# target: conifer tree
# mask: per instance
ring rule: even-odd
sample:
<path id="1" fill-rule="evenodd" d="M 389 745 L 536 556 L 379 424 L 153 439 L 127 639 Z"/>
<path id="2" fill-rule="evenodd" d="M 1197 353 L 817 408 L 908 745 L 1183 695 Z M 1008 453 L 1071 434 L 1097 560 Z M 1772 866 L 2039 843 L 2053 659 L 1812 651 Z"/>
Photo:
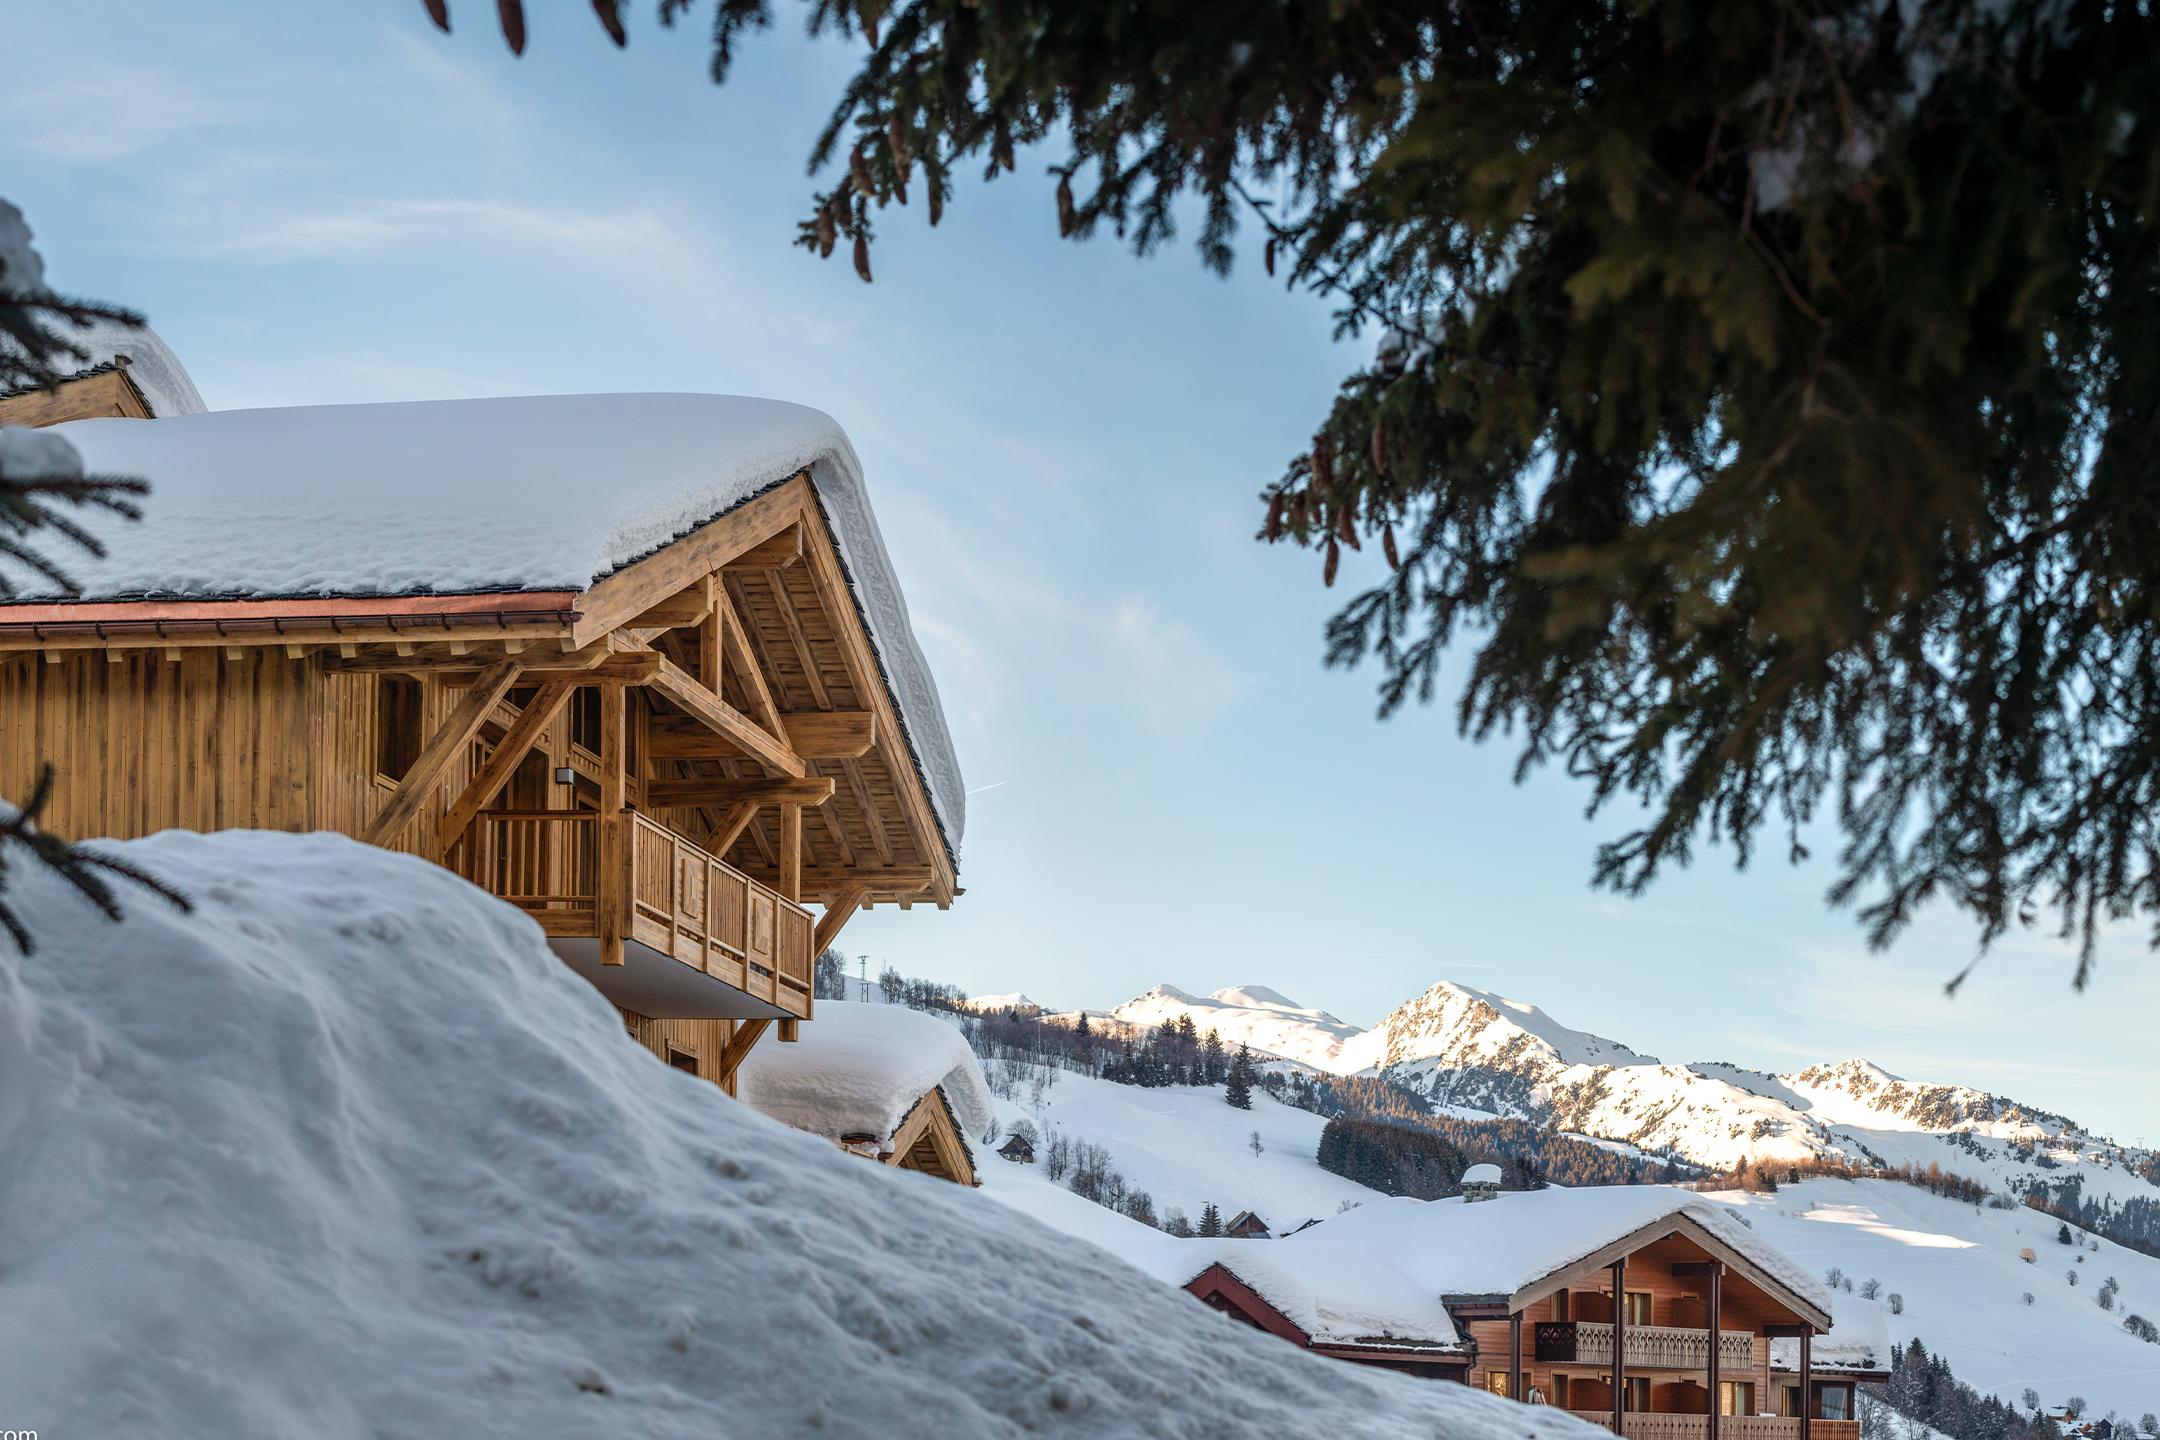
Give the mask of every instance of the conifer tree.
<path id="1" fill-rule="evenodd" d="M 1251 1086 L 1253 1071 L 1248 1046 L 1241 1042 L 1237 1053 L 1232 1062 L 1226 1084 L 1226 1101 L 1232 1107 L 1247 1110 L 1252 1109 Z"/>
<path id="2" fill-rule="evenodd" d="M 1201 1237 L 1220 1237 L 1223 1232 L 1222 1219 L 1217 1205 L 1210 1200 L 1204 1204 L 1197 1232 Z"/>
<path id="3" fill-rule="evenodd" d="M 49 538 L 93 556 L 105 554 L 97 535 L 72 517 L 87 510 L 130 521 L 141 516 L 136 501 L 148 488 L 137 478 L 85 474 L 80 453 L 60 435 L 18 427 L 0 427 L 0 598 L 20 594 L 19 570 L 66 596 L 81 591 L 61 562 L 46 554 L 39 542 Z M 101 319 L 140 325 L 140 317 L 116 307 L 62 297 L 47 286 L 42 262 L 19 209 L 0 198 L 0 395 L 55 388 L 89 357 L 69 337 L 85 324 Z M 39 821 L 54 792 L 56 773 L 48 763 L 17 809 L 0 805 L 0 896 L 4 896 L 11 863 L 19 851 L 58 875 L 111 920 L 122 914 L 111 878 L 127 879 L 186 909 L 186 899 L 128 863 L 71 843 L 41 828 Z M 34 940 L 21 916 L 0 897 L 0 928 L 24 954 L 34 950 Z"/>
<path id="4" fill-rule="evenodd" d="M 1226 1053 L 1218 1032 L 1212 1028 L 1205 1035 L 1201 1055 L 1201 1077 L 1198 1083 L 1210 1086 L 1225 1080 L 1227 1076 Z"/>
<path id="5" fill-rule="evenodd" d="M 2104 924 L 2160 907 L 2160 539 L 2151 518 L 2160 358 L 2160 13 L 2098 0 L 1674 0 L 1656 5 L 1191 5 L 1103 0 L 807 0 L 811 29 L 860 40 L 860 59 L 810 157 L 816 180 L 796 240 L 869 278 L 876 220 L 905 205 L 937 224 L 963 170 L 1009 175 L 1040 144 L 1058 232 L 1156 250 L 1196 213 L 1200 256 L 1221 271 L 1242 251 L 1287 283 L 1331 297 L 1343 331 L 1385 337 L 1260 501 L 1262 534 L 1315 550 L 1324 582 L 1369 541 L 1388 562 L 1331 626 L 1331 661 L 1379 660 L 1383 710 L 1434 697 L 1445 652 L 1472 647 L 1457 723 L 1472 736 L 1521 735 L 1520 770 L 1555 761 L 1588 781 L 1592 806 L 1642 804 L 1649 818 L 1598 851 L 1598 882 L 1633 894 L 1709 839 L 1747 863 L 1768 831 L 1797 860 L 1809 822 L 1829 810 L 1845 833 L 1832 900 L 1858 904 L 1870 940 L 1887 944 L 1930 898 L 1963 908 L 1986 942 L 2046 914 L 2081 942 L 2080 985 Z M 745 40 L 785 9 L 779 0 L 712 0 L 712 76 L 725 81 Z M 497 0 L 512 49 L 527 38 L 520 0 Z M 627 38 L 615 0 L 594 8 L 617 45 Z M 662 0 L 666 22 L 706 10 L 701 0 Z"/>

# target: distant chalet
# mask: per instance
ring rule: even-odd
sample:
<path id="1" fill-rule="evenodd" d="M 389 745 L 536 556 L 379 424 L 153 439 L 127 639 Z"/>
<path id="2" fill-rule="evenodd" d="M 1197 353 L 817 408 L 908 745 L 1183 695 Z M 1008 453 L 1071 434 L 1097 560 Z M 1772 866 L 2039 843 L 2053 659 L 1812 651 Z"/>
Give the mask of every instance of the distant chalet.
<path id="1" fill-rule="evenodd" d="M 1724 1210 L 1689 1191 L 1653 1186 L 1560 1189 L 1499 1194 L 1497 1170 L 1452 1200 L 1377 1199 L 1265 1245 L 1177 1241 L 1177 1279 L 1208 1306 L 1296 1345 L 1336 1358 L 1476 1385 L 1499 1395 L 1558 1406 L 1634 1440 L 1859 1440 L 1853 1389 L 1864 1340 L 1839 1348 L 1840 1369 L 1817 1370 L 1812 1339 L 1831 1328 L 1831 1297 L 1794 1264 Z"/>
<path id="2" fill-rule="evenodd" d="M 727 1086 L 754 1042 L 776 1023 L 784 1041 L 812 1014 L 812 962 L 858 908 L 880 904 L 948 906 L 955 898 L 965 793 L 943 716 L 848 438 L 822 413 L 780 402 L 702 395 L 598 395 L 206 412 L 177 360 L 132 332 L 60 389 L 0 398 L 0 423 L 56 425 L 94 473 L 143 476 L 153 487 L 140 524 L 88 517 L 108 555 L 56 554 L 82 593 L 35 581 L 0 606 L 0 787 L 22 796 L 48 758 L 62 778 L 46 820 L 59 834 L 132 837 L 167 828 L 331 829 L 446 866 L 532 916 L 558 953 L 617 1006 L 630 1033 L 662 1060 Z"/>

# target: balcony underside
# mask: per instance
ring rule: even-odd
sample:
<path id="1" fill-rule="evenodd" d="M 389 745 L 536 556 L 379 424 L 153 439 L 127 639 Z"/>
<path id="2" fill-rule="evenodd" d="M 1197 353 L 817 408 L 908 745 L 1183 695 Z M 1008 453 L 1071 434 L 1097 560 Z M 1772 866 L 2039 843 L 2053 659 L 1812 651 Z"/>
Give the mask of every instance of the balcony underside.
<path id="1" fill-rule="evenodd" d="M 602 965 L 597 937 L 550 936 L 550 947 L 573 969 L 619 1008 L 652 1018 L 707 1019 L 803 1019 L 805 1007 L 783 1008 L 636 940 L 624 941 L 624 962 L 617 966 Z"/>

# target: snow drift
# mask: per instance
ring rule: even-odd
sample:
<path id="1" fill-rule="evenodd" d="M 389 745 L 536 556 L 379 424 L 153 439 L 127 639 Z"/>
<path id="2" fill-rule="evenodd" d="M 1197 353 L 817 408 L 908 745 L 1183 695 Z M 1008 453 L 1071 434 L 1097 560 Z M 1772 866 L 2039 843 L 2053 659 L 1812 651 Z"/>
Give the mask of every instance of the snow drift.
<path id="1" fill-rule="evenodd" d="M 532 922 L 437 868 L 332 836 L 171 833 L 113 848 L 194 897 L 192 915 L 131 894 L 124 924 L 106 923 L 49 874 L 15 872 L 10 895 L 42 944 L 31 958 L 0 948 L 0 1420 L 54 1435 L 403 1437 L 1139 1435 L 1438 1435 L 1479 1440 L 1592 1433 L 1558 1414 L 1319 1359 L 1226 1320 L 1108 1257 L 959 1187 L 870 1164 L 767 1120 L 629 1043 L 613 1010 L 553 957 Z"/>

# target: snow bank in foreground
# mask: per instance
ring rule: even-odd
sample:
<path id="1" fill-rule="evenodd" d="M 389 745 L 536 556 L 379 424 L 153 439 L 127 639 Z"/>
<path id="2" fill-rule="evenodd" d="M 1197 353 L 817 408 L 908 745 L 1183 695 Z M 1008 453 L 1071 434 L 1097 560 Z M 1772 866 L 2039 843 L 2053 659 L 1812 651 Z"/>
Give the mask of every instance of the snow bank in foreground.
<path id="1" fill-rule="evenodd" d="M 553 957 L 530 921 L 425 863 L 322 835 L 173 833 L 115 848 L 196 898 L 193 916 L 132 895 L 125 924 L 107 925 L 47 874 L 17 872 L 9 894 L 42 941 L 37 956 L 0 955 L 0 1424 L 61 1436 L 551 1437 L 869 1435 L 1424 1435 L 1480 1440 L 1593 1434 L 1558 1414 L 1320 1359 L 1222 1318 L 1103 1255 L 954 1185 L 865 1163 L 759 1116 L 630 1044 L 612 1010 Z"/>

